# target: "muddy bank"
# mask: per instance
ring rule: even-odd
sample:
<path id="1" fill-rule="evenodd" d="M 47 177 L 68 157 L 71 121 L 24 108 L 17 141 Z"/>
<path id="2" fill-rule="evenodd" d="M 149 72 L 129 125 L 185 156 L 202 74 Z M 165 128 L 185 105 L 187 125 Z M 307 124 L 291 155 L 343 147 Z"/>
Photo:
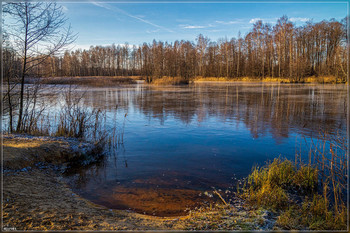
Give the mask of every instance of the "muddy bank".
<path id="1" fill-rule="evenodd" d="M 29 230 L 152 230 L 171 229 L 188 230 L 195 229 L 199 230 L 220 229 L 233 229 L 237 230 L 248 229 L 272 229 L 274 223 L 273 216 L 266 212 L 247 209 L 239 199 L 226 206 L 221 203 L 204 205 L 200 208 L 190 209 L 180 217 L 161 217 L 139 214 L 131 211 L 111 209 L 92 203 L 73 192 L 63 180 L 62 175 L 62 164 L 73 157 L 88 153 L 90 147 L 82 142 L 72 141 L 60 138 L 11 136 L 7 135 L 4 139 L 3 148 L 4 162 L 3 193 L 4 197 L 3 210 L 4 229 Z M 165 202 L 173 197 L 161 194 L 153 193 L 147 197 L 151 198 L 149 204 L 156 203 L 163 198 Z M 144 193 L 144 190 L 133 190 L 135 197 L 134 203 L 136 208 L 139 203 L 137 194 Z M 121 195 L 131 190 L 121 190 L 117 195 Z M 156 211 L 160 206 L 154 205 Z"/>

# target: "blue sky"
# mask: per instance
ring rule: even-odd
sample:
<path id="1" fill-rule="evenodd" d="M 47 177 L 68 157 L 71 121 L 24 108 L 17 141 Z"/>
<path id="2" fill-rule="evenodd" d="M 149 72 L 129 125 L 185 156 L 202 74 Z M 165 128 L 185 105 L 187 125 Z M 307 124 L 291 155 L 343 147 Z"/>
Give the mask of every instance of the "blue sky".
<path id="1" fill-rule="evenodd" d="M 286 14 L 295 25 L 303 25 L 308 19 L 317 22 L 334 18 L 339 21 L 347 15 L 348 6 L 346 1 L 330 2 L 261 2 L 228 2 L 222 3 L 196 2 L 178 3 L 174 2 L 152 3 L 127 3 L 107 1 L 87 1 L 85 2 L 62 2 L 64 11 L 74 31 L 78 33 L 78 38 L 75 43 L 75 48 L 87 48 L 91 45 L 123 44 L 127 42 L 131 45 L 138 45 L 144 42 L 151 43 L 153 39 L 171 42 L 181 39 L 195 41 L 196 37 L 201 33 L 213 40 L 221 38 L 228 38 L 237 37 L 239 30 L 243 37 L 256 20 L 260 19 L 268 23 L 275 24 L 278 18 Z"/>

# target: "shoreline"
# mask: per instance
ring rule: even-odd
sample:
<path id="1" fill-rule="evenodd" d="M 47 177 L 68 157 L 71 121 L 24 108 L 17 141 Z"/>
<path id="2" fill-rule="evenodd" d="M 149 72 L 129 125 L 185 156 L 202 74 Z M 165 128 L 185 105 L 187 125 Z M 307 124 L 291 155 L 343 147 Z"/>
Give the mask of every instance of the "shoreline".
<path id="1" fill-rule="evenodd" d="M 191 80 L 194 82 L 241 82 L 266 83 L 270 83 L 291 84 L 345 84 L 348 82 L 343 82 L 339 81 L 334 77 L 328 77 L 319 76 L 321 77 L 309 76 L 311 77 L 307 77 L 300 79 L 302 80 L 295 80 L 287 78 L 277 78 L 267 77 L 263 78 L 255 77 L 245 77 L 237 78 L 215 77 L 196 77 Z"/>
<path id="2" fill-rule="evenodd" d="M 322 204 L 323 197 L 317 193 L 318 170 L 310 165 L 303 165 L 299 167 L 290 161 L 277 158 L 272 162 L 260 168 L 255 167 L 251 174 L 243 180 L 243 190 L 240 186 L 236 192 L 222 197 L 215 189 L 205 193 L 213 198 L 213 202 L 208 202 L 198 207 L 190 209 L 180 216 L 163 217 L 138 213 L 129 209 L 112 209 L 95 203 L 76 193 L 65 180 L 63 176 L 67 163 L 72 160 L 76 161 L 83 154 L 88 154 L 91 147 L 87 143 L 70 138 L 42 136 L 16 135 L 2 135 L 3 139 L 4 170 L 3 177 L 3 216 L 4 230 L 150 230 L 239 230 L 243 231 L 262 230 L 266 231 L 291 229 L 298 230 L 309 230 L 324 229 L 323 224 L 327 224 L 326 229 L 343 229 L 345 213 L 338 213 Z M 158 203 L 158 196 L 152 196 L 153 201 Z M 324 210 L 329 215 L 330 219 L 324 216 Z M 333 220 L 337 220 L 340 225 L 334 225 Z M 316 190 L 313 197 L 308 195 Z"/>
<path id="3" fill-rule="evenodd" d="M 279 78 L 265 77 L 267 78 L 251 77 L 230 78 L 224 77 L 195 77 L 187 79 L 180 77 L 169 77 L 165 76 L 161 78 L 153 78 L 150 83 L 146 82 L 146 78 L 141 76 L 71 76 L 67 77 L 52 77 L 30 78 L 26 80 L 26 84 L 34 84 L 38 83 L 42 84 L 59 85 L 80 85 L 94 87 L 117 87 L 131 85 L 139 83 L 144 83 L 157 86 L 168 85 L 187 85 L 193 83 L 214 83 L 218 82 L 223 83 L 234 83 L 238 82 L 243 83 L 268 83 L 291 84 L 347 84 L 347 82 L 340 81 L 333 77 L 318 77 L 312 76 L 303 78 L 300 80 L 296 80 L 285 78 Z"/>
<path id="4" fill-rule="evenodd" d="M 79 155 L 76 147 L 77 140 L 52 137 L 13 135 L 3 135 L 4 169 L 4 193 L 3 213 L 4 227 L 9 229 L 24 230 L 169 230 L 173 229 L 180 230 L 190 230 L 231 229 L 235 230 L 256 229 L 272 229 L 275 216 L 265 211 L 246 208 L 240 199 L 236 199 L 233 204 L 225 205 L 219 202 L 215 204 L 197 208 L 182 216 L 168 217 L 163 217 L 140 214 L 132 211 L 112 209 L 96 204 L 78 195 L 64 181 L 62 175 L 67 160 Z M 86 144 L 79 142 L 82 146 L 79 150 L 86 149 Z"/>
<path id="5" fill-rule="evenodd" d="M 136 80 L 139 80 L 138 76 L 82 76 L 65 76 L 63 77 L 48 77 L 32 78 L 28 78 L 25 80 L 26 84 L 40 84 L 63 85 L 79 85 L 91 87 L 96 87 L 123 86 L 137 83 Z"/>

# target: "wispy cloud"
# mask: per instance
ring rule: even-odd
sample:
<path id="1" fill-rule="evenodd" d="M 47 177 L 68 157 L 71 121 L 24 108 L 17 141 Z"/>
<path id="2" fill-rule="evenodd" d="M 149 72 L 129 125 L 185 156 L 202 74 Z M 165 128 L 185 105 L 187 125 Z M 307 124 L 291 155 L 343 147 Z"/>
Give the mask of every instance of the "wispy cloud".
<path id="1" fill-rule="evenodd" d="M 254 18 L 250 19 L 249 23 L 252 24 L 253 24 L 259 21 L 260 20 L 264 22 L 265 23 L 274 23 L 276 22 L 278 18 Z M 310 20 L 309 18 L 297 17 L 293 17 L 288 19 L 292 22 L 306 22 Z"/>
<path id="2" fill-rule="evenodd" d="M 137 17 L 141 18 L 145 18 L 147 16 L 143 15 L 134 15 Z"/>
<path id="3" fill-rule="evenodd" d="M 91 47 L 95 47 L 90 44 L 73 44 L 72 50 L 73 49 L 89 50 L 90 48 Z M 100 46 L 105 47 L 110 46 L 114 43 L 105 44 L 107 43 L 100 43 L 102 44 L 98 44 L 94 46 Z M 140 46 L 136 44 L 128 44 L 128 47 L 131 48 L 134 46 L 138 48 Z M 123 44 L 113 44 L 116 46 L 124 47 L 126 46 L 125 43 Z"/>
<path id="4" fill-rule="evenodd" d="M 106 4 L 105 4 L 98 2 L 90 1 L 91 5 L 92 4 L 100 7 L 110 10 L 112 9 Z"/>
<path id="5" fill-rule="evenodd" d="M 243 22 L 240 20 L 233 20 L 231 21 L 215 21 L 215 23 L 227 25 L 234 24 L 239 24 Z"/>
<path id="6" fill-rule="evenodd" d="M 253 24 L 259 21 L 259 20 L 263 20 L 260 18 L 254 18 L 250 20 L 249 23 Z"/>
<path id="7" fill-rule="evenodd" d="M 209 32 L 224 32 L 227 30 L 219 29 L 214 29 L 210 30 L 206 30 Z"/>
<path id="8" fill-rule="evenodd" d="M 183 26 L 183 28 L 188 29 L 199 29 L 206 28 L 206 26 L 193 25 L 189 25 L 187 26 Z"/>
<path id="9" fill-rule="evenodd" d="M 290 17 L 290 21 L 295 22 L 306 22 L 310 20 L 309 18 L 296 17 L 292 17 L 291 19 Z"/>
<path id="10" fill-rule="evenodd" d="M 253 24 L 259 21 L 260 20 L 264 22 L 262 23 L 274 23 L 276 22 L 278 18 L 254 18 L 250 19 L 249 23 L 252 24 Z"/>
<path id="11" fill-rule="evenodd" d="M 150 25 L 164 30 L 170 32 L 175 32 L 167 28 L 160 25 L 156 24 L 144 19 L 139 16 L 134 15 L 130 14 L 127 12 L 117 7 L 115 7 L 105 3 L 91 1 L 92 4 L 106 9 L 109 10 L 126 15 L 127 16 L 135 19 L 139 21 Z"/>
<path id="12" fill-rule="evenodd" d="M 178 25 L 181 27 L 185 29 L 201 29 L 213 27 L 213 25 L 211 24 L 207 24 L 209 25 Z"/>

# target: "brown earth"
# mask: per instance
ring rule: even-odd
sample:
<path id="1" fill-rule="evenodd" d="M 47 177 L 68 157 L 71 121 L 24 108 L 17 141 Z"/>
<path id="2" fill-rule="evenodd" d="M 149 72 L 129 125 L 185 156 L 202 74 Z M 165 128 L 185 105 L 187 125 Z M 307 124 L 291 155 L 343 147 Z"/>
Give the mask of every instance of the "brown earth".
<path id="1" fill-rule="evenodd" d="M 50 170 L 42 171 L 38 169 L 33 169 L 27 172 L 17 172 L 11 175 L 5 174 L 4 179 L 4 201 L 3 218 L 5 227 L 14 227 L 18 230 L 111 230 L 136 229 L 160 229 L 165 222 L 159 221 L 151 220 L 144 216 L 134 213 L 117 210 L 110 210 L 101 206 L 95 205 L 88 201 L 80 197 L 70 190 L 68 186 L 64 184 L 59 176 L 54 171 Z"/>
<path id="2" fill-rule="evenodd" d="M 46 137 L 41 138 L 37 137 L 31 138 L 27 138 L 23 137 L 19 138 L 9 136 L 5 136 L 3 140 L 3 147 L 2 147 L 4 155 L 3 158 L 4 165 L 4 169 L 19 169 L 32 166 L 38 162 L 47 162 L 55 164 L 60 164 L 69 160 L 74 155 L 71 153 L 69 141 L 61 140 L 53 140 Z"/>

